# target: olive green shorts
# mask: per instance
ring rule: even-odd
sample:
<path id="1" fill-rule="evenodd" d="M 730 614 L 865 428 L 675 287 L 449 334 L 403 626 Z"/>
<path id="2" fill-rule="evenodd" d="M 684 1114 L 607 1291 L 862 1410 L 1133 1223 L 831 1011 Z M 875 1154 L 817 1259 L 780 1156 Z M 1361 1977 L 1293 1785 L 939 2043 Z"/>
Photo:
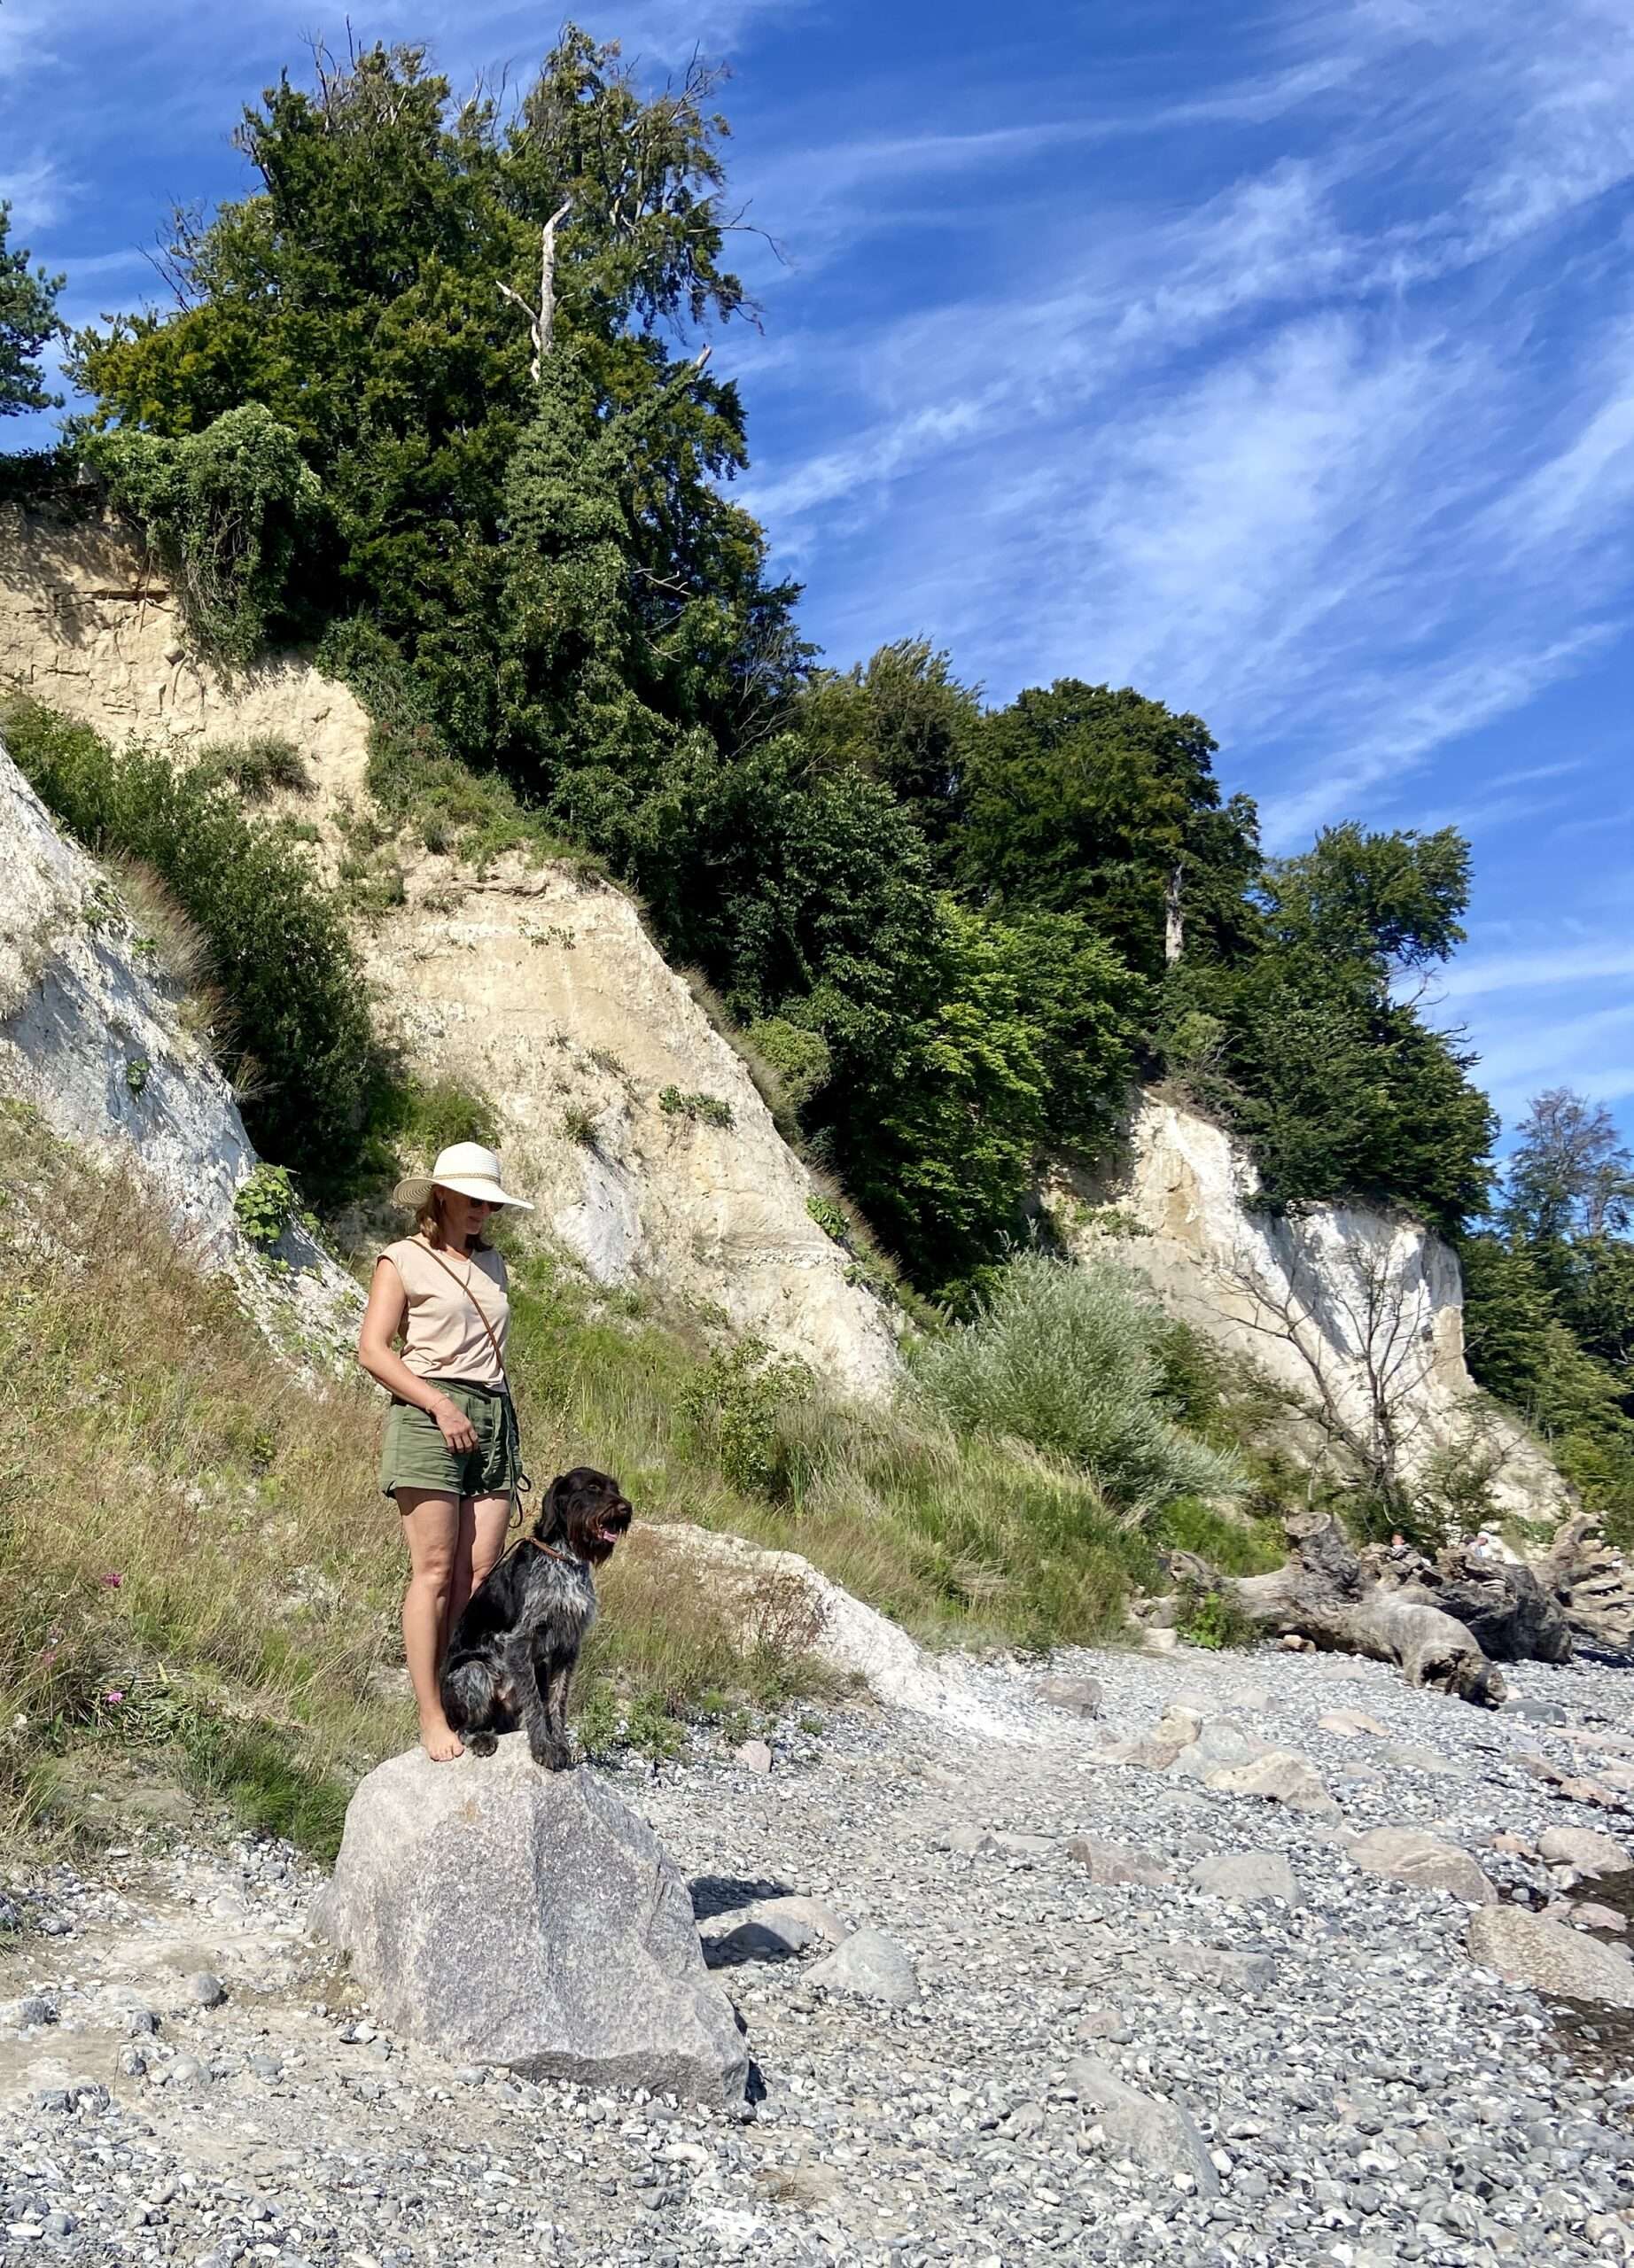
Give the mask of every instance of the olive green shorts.
<path id="1" fill-rule="evenodd" d="M 502 1393 L 455 1380 L 439 1379 L 436 1386 L 468 1417 L 477 1434 L 476 1446 L 463 1453 L 451 1450 L 432 1415 L 416 1406 L 394 1399 L 385 1418 L 379 1485 L 388 1497 L 401 1487 L 433 1490 L 462 1497 L 494 1496 L 509 1493 L 510 1476 L 507 1450 L 506 1398 Z"/>

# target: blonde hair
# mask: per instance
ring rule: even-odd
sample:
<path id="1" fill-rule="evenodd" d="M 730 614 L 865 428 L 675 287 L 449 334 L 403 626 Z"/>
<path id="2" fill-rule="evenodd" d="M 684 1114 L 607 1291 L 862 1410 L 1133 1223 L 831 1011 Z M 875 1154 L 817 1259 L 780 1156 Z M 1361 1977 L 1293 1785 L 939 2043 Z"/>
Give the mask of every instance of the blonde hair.
<path id="1" fill-rule="evenodd" d="M 447 1245 L 448 1241 L 440 1209 L 440 1199 L 445 1194 L 433 1186 L 425 1202 L 416 1211 L 416 1230 L 433 1247 Z M 472 1249 L 485 1251 L 493 1249 L 485 1235 L 479 1236 Z"/>

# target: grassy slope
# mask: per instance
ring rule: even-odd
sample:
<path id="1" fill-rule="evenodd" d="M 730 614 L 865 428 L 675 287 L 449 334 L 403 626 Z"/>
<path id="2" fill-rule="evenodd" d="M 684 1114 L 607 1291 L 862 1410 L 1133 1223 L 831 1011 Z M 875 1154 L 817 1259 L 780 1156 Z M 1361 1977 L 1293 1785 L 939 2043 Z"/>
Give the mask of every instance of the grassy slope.
<path id="1" fill-rule="evenodd" d="M 395 1621 L 404 1564 L 394 1516 L 375 1486 L 379 1400 L 360 1379 L 313 1390 L 276 1362 L 224 1284 L 202 1282 L 125 1179 L 106 1182 L 16 1106 L 0 1104 L 0 1274 L 16 1293 L 0 1305 L 0 1825 L 50 1824 L 79 1763 L 114 1776 L 133 1759 L 228 1797 L 243 1817 L 330 1850 L 355 1777 L 412 1736 Z M 538 1479 L 580 1460 L 616 1469 L 647 1522 L 682 1517 L 796 1549 L 926 1637 L 970 1641 L 1097 1637 L 1117 1626 L 1131 1573 L 1148 1567 L 1148 1547 L 1106 1512 L 1091 1487 L 1021 1452 L 956 1442 L 933 1421 L 767 1396 L 670 1329 L 605 1312 L 572 1274 L 539 1260 L 519 1269 L 513 1366 L 531 1466 Z M 579 1687 L 599 1739 L 619 1713 L 655 1749 L 673 1741 L 675 1714 L 774 1706 L 819 1685 L 782 1602 L 769 1593 L 752 1613 L 682 1580 L 657 1534 L 621 1553 L 604 1581 L 605 1611 Z"/>

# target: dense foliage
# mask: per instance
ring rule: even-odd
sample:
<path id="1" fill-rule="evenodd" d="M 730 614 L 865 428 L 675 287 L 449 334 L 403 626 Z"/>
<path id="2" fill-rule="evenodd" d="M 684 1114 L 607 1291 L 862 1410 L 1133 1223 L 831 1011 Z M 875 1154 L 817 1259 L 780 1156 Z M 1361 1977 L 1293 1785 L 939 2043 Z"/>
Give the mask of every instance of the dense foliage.
<path id="1" fill-rule="evenodd" d="M 1634 1219 L 1634 1155 L 1620 1142 L 1609 1113 L 1565 1089 L 1538 1096 L 1522 1124 L 1492 1224 L 1463 1240 L 1466 1345 L 1471 1370 L 1480 1383 L 1529 1418 L 1591 1510 L 1606 1514 L 1616 1540 L 1634 1544 L 1634 1244 L 1628 1232 Z"/>
<path id="2" fill-rule="evenodd" d="M 49 276 L 43 268 L 30 268 L 27 251 L 9 248 L 10 206 L 0 200 L 0 416 L 59 406 L 60 398 L 45 391 L 39 357 L 43 349 L 63 329 L 56 312 L 56 303 L 64 278 Z"/>
<path id="3" fill-rule="evenodd" d="M 1040 1153 L 1103 1149 L 1131 1076 L 1163 1073 L 1233 1123 L 1259 1155 L 1267 1203 L 1284 1207 L 1359 1192 L 1455 1228 L 1484 1202 L 1492 1122 L 1459 1048 L 1422 1021 L 1405 987 L 1457 942 L 1467 879 L 1459 840 L 1331 830 L 1304 858 L 1266 864 L 1248 798 L 1222 799 L 1206 726 L 1133 690 L 1066 679 L 993 708 L 926 641 L 902 639 L 845 673 L 816 668 L 756 524 L 728 494 L 747 451 L 737 392 L 701 365 L 696 335 L 753 314 L 730 268 L 719 74 L 697 64 L 679 85 L 645 96 L 611 49 L 570 27 L 518 98 L 456 101 L 418 50 L 373 48 L 269 89 L 237 133 L 259 186 L 206 221 L 178 216 L 168 257 L 179 305 L 79 335 L 73 369 L 97 403 L 89 451 L 182 565 L 197 617 L 231 651 L 266 625 L 319 631 L 377 716 L 376 793 L 433 849 L 566 842 L 587 848 L 642 892 L 660 935 L 794 1070 L 784 1100 L 921 1288 L 962 1305 L 1017 1227 Z"/>
<path id="4" fill-rule="evenodd" d="M 246 1126 L 257 1146 L 321 1189 L 355 1146 L 377 1068 L 362 977 L 338 909 L 289 843 L 266 821 L 246 819 L 237 798 L 206 771 L 177 766 L 162 752 L 136 746 L 116 757 L 91 730 L 22 704 L 4 717 L 4 744 L 45 803 L 91 849 L 139 861 L 158 877 L 204 941 L 207 972 L 223 1003 L 214 1034 L 218 1059 L 238 1091 Z"/>

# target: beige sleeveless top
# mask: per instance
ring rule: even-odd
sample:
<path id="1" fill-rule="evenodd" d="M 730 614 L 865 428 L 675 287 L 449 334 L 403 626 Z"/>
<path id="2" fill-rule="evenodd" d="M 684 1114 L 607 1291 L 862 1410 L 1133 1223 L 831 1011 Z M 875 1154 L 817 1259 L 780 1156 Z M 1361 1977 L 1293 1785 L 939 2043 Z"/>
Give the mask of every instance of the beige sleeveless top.
<path id="1" fill-rule="evenodd" d="M 503 1258 L 496 1250 L 481 1251 L 468 1256 L 448 1248 L 433 1254 L 416 1236 L 394 1242 L 381 1255 L 395 1266 L 407 1294 L 408 1309 L 403 1329 L 402 1359 L 408 1369 L 426 1379 L 462 1379 L 497 1386 L 502 1383 L 502 1369 L 477 1310 L 479 1307 L 503 1354 L 509 1322 L 508 1283 Z"/>

